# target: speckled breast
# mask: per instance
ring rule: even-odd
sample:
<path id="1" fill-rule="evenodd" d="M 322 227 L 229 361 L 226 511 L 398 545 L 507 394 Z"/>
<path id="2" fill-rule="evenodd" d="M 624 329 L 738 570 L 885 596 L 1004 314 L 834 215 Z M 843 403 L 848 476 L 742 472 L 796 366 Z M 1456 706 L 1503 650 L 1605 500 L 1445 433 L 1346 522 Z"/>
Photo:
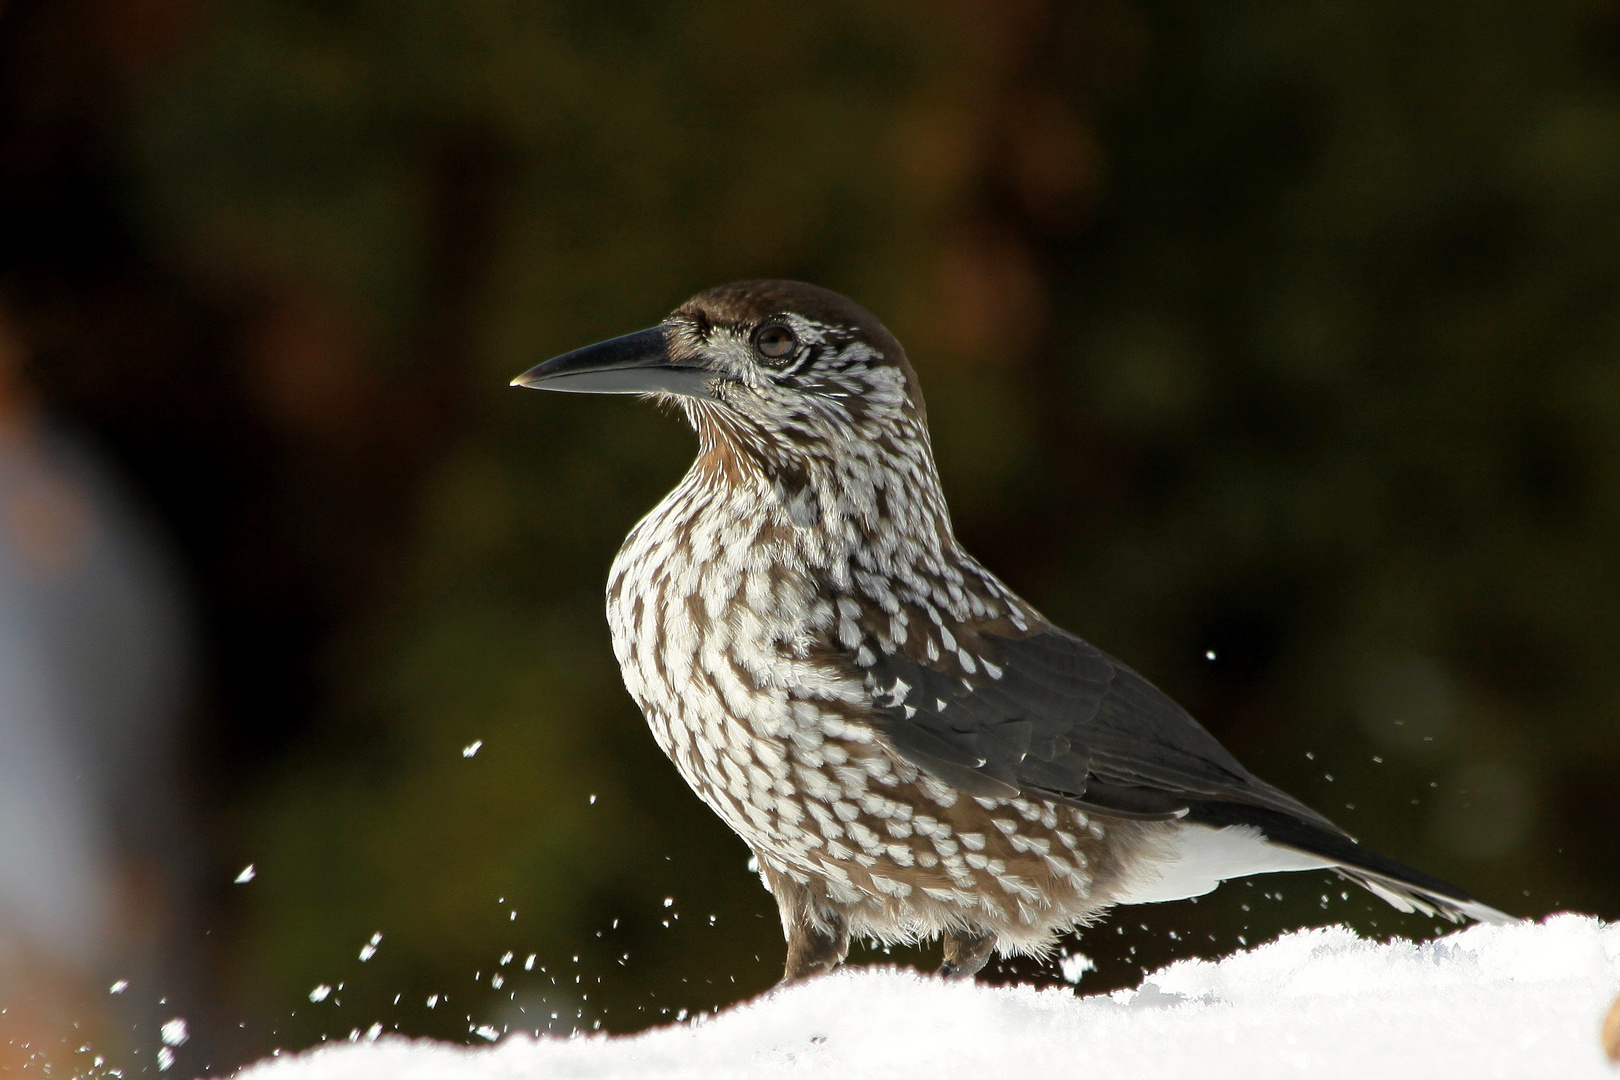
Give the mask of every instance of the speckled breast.
<path id="1" fill-rule="evenodd" d="M 645 713 L 656 740 L 695 791 L 752 847 L 767 867 L 803 883 L 817 881 L 837 902 L 875 907 L 875 926 L 941 924 L 971 908 L 974 918 L 1035 928 L 1072 919 L 1089 908 L 1097 860 L 1105 856 L 1102 825 L 1072 808 L 1031 800 L 981 800 L 964 795 L 924 774 L 879 743 L 869 722 L 871 699 L 862 681 L 815 660 L 815 650 L 838 623 L 836 604 L 815 591 L 803 529 L 796 532 L 766 491 L 742 495 L 717 489 L 696 469 L 630 535 L 612 566 L 607 613 L 627 688 Z"/>
<path id="2" fill-rule="evenodd" d="M 613 565 L 608 586 L 608 618 L 626 686 L 643 710 L 655 738 L 694 790 L 755 849 L 802 856 L 814 844 L 815 830 L 806 828 L 806 781 L 815 784 L 832 758 L 848 757 L 825 746 L 830 738 L 870 741 L 870 730 L 852 731 L 814 704 L 816 698 L 855 706 L 862 693 L 858 683 L 830 679 L 807 661 L 815 603 L 808 578 L 793 569 L 791 525 L 771 511 L 768 491 L 752 502 L 733 498 L 727 513 L 712 513 L 721 494 L 696 469 L 628 537 Z"/>

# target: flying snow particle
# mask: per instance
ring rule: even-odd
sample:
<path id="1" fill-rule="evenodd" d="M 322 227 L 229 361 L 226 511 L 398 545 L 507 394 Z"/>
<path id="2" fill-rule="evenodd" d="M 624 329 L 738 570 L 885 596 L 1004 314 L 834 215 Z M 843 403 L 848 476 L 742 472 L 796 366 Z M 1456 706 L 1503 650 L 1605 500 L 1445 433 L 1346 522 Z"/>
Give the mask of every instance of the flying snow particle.
<path id="1" fill-rule="evenodd" d="M 529 954 L 524 963 L 524 969 L 527 971 L 532 971 L 535 965 L 537 958 L 537 954 Z"/>
<path id="2" fill-rule="evenodd" d="M 514 954 L 512 951 L 508 951 L 502 955 L 499 962 L 502 967 L 512 962 L 514 958 Z"/>
<path id="3" fill-rule="evenodd" d="M 589 795 L 589 804 L 593 805 L 597 802 L 597 797 L 594 793 Z"/>
<path id="4" fill-rule="evenodd" d="M 476 1028 L 476 1034 L 485 1039 L 492 1042 L 496 1041 L 499 1037 L 499 1032 L 493 1027 L 489 1025 L 483 1025 Z"/>
<path id="5" fill-rule="evenodd" d="M 492 988 L 497 990 L 502 988 L 504 984 L 504 977 L 500 972 L 492 974 L 490 983 Z"/>
<path id="6" fill-rule="evenodd" d="M 748 860 L 747 865 L 747 870 L 751 873 L 759 873 L 759 864 L 757 856 L 751 855 Z"/>
<path id="7" fill-rule="evenodd" d="M 251 882 L 256 877 L 256 872 L 254 864 L 249 863 L 234 879 L 234 883 L 241 884 Z"/>
<path id="8" fill-rule="evenodd" d="M 109 986 L 109 994 L 121 994 L 128 989 L 129 984 L 127 980 L 119 979 Z"/>
<path id="9" fill-rule="evenodd" d="M 309 994 L 309 1000 L 313 1003 L 317 1003 L 326 1000 L 333 990 L 329 985 L 323 983 L 316 986 Z"/>
<path id="10" fill-rule="evenodd" d="M 462 756 L 465 758 L 472 758 L 477 754 L 483 745 L 482 740 L 474 740 L 473 742 L 462 749 Z"/>
<path id="11" fill-rule="evenodd" d="M 1080 953 L 1066 954 L 1060 961 L 1060 970 L 1063 978 L 1070 984 L 1078 984 L 1085 972 L 1097 970 L 1095 963 L 1090 957 Z"/>
<path id="12" fill-rule="evenodd" d="M 182 1018 L 177 1017 L 161 1025 L 160 1034 L 163 1043 L 172 1047 L 178 1047 L 183 1045 L 190 1039 L 186 1021 Z"/>
<path id="13" fill-rule="evenodd" d="M 438 994 L 434 994 L 429 996 L 426 1000 L 426 1006 L 430 1009 L 436 1008 L 440 998 Z"/>
<path id="14" fill-rule="evenodd" d="M 1206 651 L 1205 658 L 1210 661 L 1214 661 L 1216 658 L 1216 654 L 1215 650 L 1211 649 Z"/>
<path id="15" fill-rule="evenodd" d="M 173 1066 L 175 1059 L 173 1050 L 167 1046 L 159 1047 L 157 1058 L 160 1071 L 166 1072 Z"/>
<path id="16" fill-rule="evenodd" d="M 359 953 L 359 960 L 363 962 L 367 961 L 375 955 L 379 946 L 383 936 L 381 932 L 376 932 L 371 937 L 367 943 L 363 945 Z"/>
<path id="17" fill-rule="evenodd" d="M 674 897 L 666 897 L 663 902 L 663 906 L 667 909 L 672 907 L 674 903 Z"/>

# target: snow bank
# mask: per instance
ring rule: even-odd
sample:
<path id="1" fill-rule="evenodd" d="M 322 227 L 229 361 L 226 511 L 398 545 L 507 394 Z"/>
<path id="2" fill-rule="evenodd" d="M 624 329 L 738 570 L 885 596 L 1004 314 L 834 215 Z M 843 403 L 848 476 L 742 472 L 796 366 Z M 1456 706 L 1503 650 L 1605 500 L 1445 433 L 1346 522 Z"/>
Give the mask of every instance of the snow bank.
<path id="1" fill-rule="evenodd" d="M 239 1074 L 242 1080 L 514 1080 L 521 1078 L 757 1078 L 1062 1077 L 1159 1080 L 1290 1077 L 1545 1077 L 1566 1080 L 1619 1077 L 1599 1048 L 1599 1026 L 1620 985 L 1620 925 L 1562 914 L 1538 925 L 1476 926 L 1428 943 L 1366 941 L 1342 926 L 1302 931 L 1218 961 L 1182 961 L 1151 974 L 1137 990 L 1086 998 L 1062 989 L 994 988 L 944 981 L 895 970 L 848 970 L 740 1005 L 720 1015 L 631 1037 L 507 1038 L 494 1047 L 472 1048 L 400 1039 L 331 1047 L 260 1063 Z"/>

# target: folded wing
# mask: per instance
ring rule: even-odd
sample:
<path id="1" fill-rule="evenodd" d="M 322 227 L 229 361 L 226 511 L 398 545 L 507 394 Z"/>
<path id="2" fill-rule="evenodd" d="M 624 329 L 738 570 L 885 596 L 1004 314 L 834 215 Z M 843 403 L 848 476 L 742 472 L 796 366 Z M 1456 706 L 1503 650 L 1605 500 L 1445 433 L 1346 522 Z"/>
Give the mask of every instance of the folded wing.
<path id="1" fill-rule="evenodd" d="M 965 630 L 954 636 L 970 659 L 964 663 L 959 654 L 932 663 L 900 651 L 883 656 L 865 670 L 878 729 L 900 755 L 940 780 L 975 796 L 999 798 L 1029 796 L 1070 804 L 1099 814 L 1133 819 L 1186 820 L 1189 824 L 1256 831 L 1267 844 L 1306 853 L 1403 909 L 1496 921 L 1508 918 L 1457 889 L 1364 848 L 1331 821 L 1251 774 L 1179 705 L 1126 665 L 1065 630 L 1048 627 L 1022 637 Z M 1230 877 L 1257 871 L 1234 867 Z"/>

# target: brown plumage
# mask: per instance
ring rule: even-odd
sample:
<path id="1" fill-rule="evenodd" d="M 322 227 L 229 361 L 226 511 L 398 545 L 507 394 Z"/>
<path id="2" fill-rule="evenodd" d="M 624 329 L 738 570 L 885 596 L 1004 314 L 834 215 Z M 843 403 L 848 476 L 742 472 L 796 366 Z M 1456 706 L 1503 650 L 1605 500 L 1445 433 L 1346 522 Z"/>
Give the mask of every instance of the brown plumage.
<path id="1" fill-rule="evenodd" d="M 1171 699 L 1119 662 L 1049 622 L 958 546 L 934 466 L 920 385 L 898 342 L 865 309 L 831 292 L 797 282 L 744 282 L 697 295 L 657 327 L 559 357 L 524 373 L 514 384 L 567 391 L 661 395 L 678 402 L 699 435 L 700 455 L 682 482 L 630 533 L 610 572 L 607 612 L 624 678 L 659 743 L 691 786 L 752 849 L 783 916 L 789 979 L 825 971 L 843 960 L 851 933 L 891 941 L 943 936 L 946 973 L 973 974 L 996 952 L 1034 954 L 1112 905 L 1196 896 L 1230 877 L 1277 870 L 1333 869 L 1399 907 L 1496 921 L 1507 917 L 1454 888 L 1361 847 L 1328 820 L 1250 774 Z"/>

